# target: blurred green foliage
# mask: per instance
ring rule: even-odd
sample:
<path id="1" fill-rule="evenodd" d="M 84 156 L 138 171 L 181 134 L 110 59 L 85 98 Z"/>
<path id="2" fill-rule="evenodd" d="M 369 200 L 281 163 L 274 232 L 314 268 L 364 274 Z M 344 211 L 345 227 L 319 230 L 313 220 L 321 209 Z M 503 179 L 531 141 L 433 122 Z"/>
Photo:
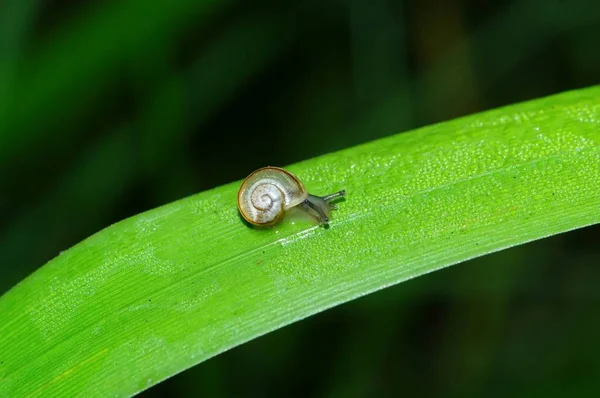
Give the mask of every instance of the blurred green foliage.
<path id="1" fill-rule="evenodd" d="M 113 222 L 190 194 L 241 178 L 255 168 L 268 164 L 283 165 L 419 126 L 505 104 L 599 83 L 600 3 L 592 0 L 516 0 L 507 2 L 443 0 L 405 1 L 379 0 L 280 2 L 263 0 L 252 2 L 161 0 L 66 1 L 4 0 L 0 5 L 0 293 L 8 289 L 56 254 Z M 597 242 L 600 231 L 596 226 L 469 262 L 338 307 L 221 355 L 150 390 L 142 395 L 279 396 L 283 395 L 354 396 L 434 393 L 447 396 L 542 396 L 560 395 L 596 396 L 600 390 L 600 352 L 593 341 L 600 331 Z"/>

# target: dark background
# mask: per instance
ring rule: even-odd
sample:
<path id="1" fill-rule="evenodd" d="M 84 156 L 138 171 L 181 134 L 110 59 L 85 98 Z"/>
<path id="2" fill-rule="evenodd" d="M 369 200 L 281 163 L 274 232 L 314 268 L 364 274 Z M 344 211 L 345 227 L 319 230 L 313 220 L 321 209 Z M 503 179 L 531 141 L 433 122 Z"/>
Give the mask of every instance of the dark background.
<path id="1" fill-rule="evenodd" d="M 249 1 L 119 0 L 103 1 L 47 0 L 3 0 L 0 4 L 0 294 L 60 252 L 111 223 L 170 201 L 244 177 L 253 169 L 266 165 L 284 165 L 428 124 L 516 102 L 600 83 L 600 2 L 589 0 L 537 0 L 489 1 L 427 0 Z M 178 396 L 299 396 L 352 397 L 436 394 L 446 396 L 597 396 L 600 391 L 599 231 L 596 226 L 504 251 L 410 281 L 322 313 L 220 355 L 141 394 L 147 397 Z"/>

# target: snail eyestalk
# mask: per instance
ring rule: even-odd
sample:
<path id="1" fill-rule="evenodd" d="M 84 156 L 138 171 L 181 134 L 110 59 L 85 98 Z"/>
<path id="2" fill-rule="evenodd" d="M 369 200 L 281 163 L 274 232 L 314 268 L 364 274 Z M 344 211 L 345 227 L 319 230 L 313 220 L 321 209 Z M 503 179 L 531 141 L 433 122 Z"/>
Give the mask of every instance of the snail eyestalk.
<path id="1" fill-rule="evenodd" d="M 345 197 L 346 192 L 345 190 L 341 190 L 332 194 L 327 195 L 321 198 L 327 202 L 330 202 L 340 198 Z"/>

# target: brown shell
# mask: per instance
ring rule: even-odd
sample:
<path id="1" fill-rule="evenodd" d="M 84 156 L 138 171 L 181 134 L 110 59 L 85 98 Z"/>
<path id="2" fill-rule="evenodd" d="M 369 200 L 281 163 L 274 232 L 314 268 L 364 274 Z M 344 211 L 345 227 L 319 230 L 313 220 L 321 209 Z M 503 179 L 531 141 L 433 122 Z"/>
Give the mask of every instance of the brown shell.
<path id="1" fill-rule="evenodd" d="M 278 222 L 285 214 L 287 210 L 305 201 L 308 196 L 308 194 L 304 186 L 295 175 L 281 168 L 268 166 L 257 170 L 252 173 L 243 181 L 238 193 L 238 209 L 245 220 L 254 225 L 261 226 L 270 226 Z"/>

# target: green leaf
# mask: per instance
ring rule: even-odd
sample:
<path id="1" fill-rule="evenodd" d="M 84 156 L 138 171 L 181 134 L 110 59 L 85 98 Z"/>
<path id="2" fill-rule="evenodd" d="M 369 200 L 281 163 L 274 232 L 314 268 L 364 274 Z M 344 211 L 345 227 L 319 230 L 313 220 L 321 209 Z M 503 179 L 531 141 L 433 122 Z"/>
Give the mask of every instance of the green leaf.
<path id="1" fill-rule="evenodd" d="M 383 139 L 290 166 L 313 194 L 325 194 L 345 187 L 348 196 L 335 213 L 332 226 L 326 230 L 303 221 L 285 222 L 270 230 L 254 230 L 242 222 L 236 207 L 237 182 L 195 195 L 122 221 L 107 228 L 58 256 L 0 298 L 0 396 L 127 396 L 147 388 L 172 375 L 246 341 L 333 306 L 414 277 L 474 257 L 600 221 L 600 87 L 593 87 L 458 119 Z"/>

